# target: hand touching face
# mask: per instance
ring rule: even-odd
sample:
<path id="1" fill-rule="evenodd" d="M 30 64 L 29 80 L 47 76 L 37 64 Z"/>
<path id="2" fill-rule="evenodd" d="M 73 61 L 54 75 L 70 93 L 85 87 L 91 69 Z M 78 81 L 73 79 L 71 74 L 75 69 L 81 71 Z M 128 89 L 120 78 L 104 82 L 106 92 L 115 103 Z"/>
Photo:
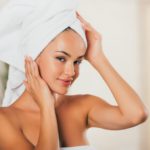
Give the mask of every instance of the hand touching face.
<path id="1" fill-rule="evenodd" d="M 24 86 L 25 84 L 26 89 L 28 92 L 33 98 L 40 108 L 42 108 L 50 104 L 53 104 L 54 102 L 54 98 L 48 86 L 45 81 L 41 78 L 39 72 L 38 67 L 35 61 L 33 61 L 31 57 L 26 57 L 25 60 L 25 69 L 26 81 L 24 81 Z"/>

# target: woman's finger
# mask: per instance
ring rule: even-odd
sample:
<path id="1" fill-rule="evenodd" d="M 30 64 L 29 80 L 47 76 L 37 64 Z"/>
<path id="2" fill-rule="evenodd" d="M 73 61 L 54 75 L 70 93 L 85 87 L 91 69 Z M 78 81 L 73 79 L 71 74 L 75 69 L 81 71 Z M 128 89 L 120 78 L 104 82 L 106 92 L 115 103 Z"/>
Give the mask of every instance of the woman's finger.
<path id="1" fill-rule="evenodd" d="M 27 68 L 26 66 L 27 70 L 27 79 L 30 84 L 32 80 L 31 66 L 30 58 L 28 56 L 27 58 L 27 63 L 26 64 Z"/>
<path id="2" fill-rule="evenodd" d="M 29 75 L 28 62 L 28 58 L 26 56 L 25 61 L 25 71 L 26 79 L 29 80 Z"/>
<path id="3" fill-rule="evenodd" d="M 29 75 L 28 71 L 29 72 L 27 65 L 28 67 L 28 61 L 26 57 L 25 60 L 25 74 L 26 78 L 23 82 L 25 86 L 27 91 L 30 92 L 29 82 L 28 84 L 29 80 L 30 81 Z"/>
<path id="4" fill-rule="evenodd" d="M 38 66 L 35 61 L 33 61 L 34 69 L 34 75 L 37 77 L 41 76 L 40 75 L 39 71 Z"/>
<path id="5" fill-rule="evenodd" d="M 30 62 L 30 66 L 29 70 L 30 68 L 30 72 L 32 76 L 33 77 L 39 77 L 39 72 L 38 67 L 35 61 L 30 57 L 29 58 Z"/>
<path id="6" fill-rule="evenodd" d="M 81 22 L 84 29 L 90 31 L 94 30 L 94 29 L 89 22 L 88 22 L 77 12 L 76 11 L 77 17 Z"/>
<path id="7" fill-rule="evenodd" d="M 29 81 L 25 80 L 23 82 L 27 91 L 30 92 L 30 88 L 29 87 L 28 82 Z"/>
<path id="8" fill-rule="evenodd" d="M 78 18 L 82 23 L 89 24 L 77 11 L 76 13 Z"/>
<path id="9" fill-rule="evenodd" d="M 27 77 L 27 61 L 25 56 L 24 63 L 25 73 L 26 79 Z"/>
<path id="10" fill-rule="evenodd" d="M 29 65 L 30 63 L 29 69 L 31 70 L 29 70 L 32 77 L 35 76 L 34 65 L 33 61 L 31 57 L 29 57 Z"/>

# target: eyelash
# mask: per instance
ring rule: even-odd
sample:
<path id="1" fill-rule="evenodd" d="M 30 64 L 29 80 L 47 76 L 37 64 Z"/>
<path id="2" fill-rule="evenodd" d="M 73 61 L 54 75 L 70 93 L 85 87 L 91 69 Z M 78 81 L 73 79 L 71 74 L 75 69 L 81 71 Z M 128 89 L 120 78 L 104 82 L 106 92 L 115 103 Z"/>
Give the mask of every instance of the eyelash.
<path id="1" fill-rule="evenodd" d="M 57 57 L 55 58 L 61 62 L 64 62 L 65 61 L 65 58 L 63 57 Z M 76 62 L 78 62 L 78 64 L 78 65 L 82 63 L 82 60 L 78 60 L 80 61 L 75 61 L 74 63 L 77 64 Z M 64 61 L 60 61 L 63 59 Z"/>

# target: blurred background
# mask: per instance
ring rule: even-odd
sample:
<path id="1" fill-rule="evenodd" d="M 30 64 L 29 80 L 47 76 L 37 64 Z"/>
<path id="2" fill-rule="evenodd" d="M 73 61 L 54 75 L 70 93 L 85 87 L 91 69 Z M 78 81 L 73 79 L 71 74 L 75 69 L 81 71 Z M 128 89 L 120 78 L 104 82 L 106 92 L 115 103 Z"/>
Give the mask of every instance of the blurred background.
<path id="1" fill-rule="evenodd" d="M 150 106 L 150 66 L 150 27 L 150 0 L 84 0 L 79 1 L 80 4 L 78 10 L 81 15 L 88 21 L 102 34 L 103 40 L 103 46 L 104 52 L 106 56 L 117 71 L 135 90 L 138 93 L 149 110 Z M 87 137 L 90 143 L 95 146 L 99 150 L 150 150 L 150 143 L 148 143 L 148 139 L 150 139 L 150 117 L 145 123 L 129 129 L 117 131 L 113 131 L 101 129 L 93 128 L 87 130 Z M 84 61 L 82 65 L 81 64 L 80 76 L 69 91 L 69 94 L 90 93 L 99 96 L 103 98 L 111 104 L 115 104 L 115 100 L 106 84 L 97 72 L 88 62 Z M 6 87 L 7 76 L 8 66 L 0 61 L 0 102 L 2 102 L 4 91 Z M 6 4 L 8 0 L 0 0 L 0 10 Z"/>

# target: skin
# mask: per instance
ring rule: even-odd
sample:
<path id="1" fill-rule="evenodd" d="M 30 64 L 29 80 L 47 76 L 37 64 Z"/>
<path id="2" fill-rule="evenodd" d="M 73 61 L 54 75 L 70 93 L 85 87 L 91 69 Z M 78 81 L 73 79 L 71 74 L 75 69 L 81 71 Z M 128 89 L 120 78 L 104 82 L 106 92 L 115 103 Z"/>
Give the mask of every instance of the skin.
<path id="1" fill-rule="evenodd" d="M 88 45 L 86 50 L 83 40 L 78 34 L 71 30 L 63 32 L 45 48 L 38 58 L 34 62 L 30 57 L 25 59 L 26 76 L 27 80 L 24 82 L 26 89 L 22 96 L 17 99 L 17 101 L 10 106 L 0 109 L 0 118 L 1 122 L 0 127 L 0 149 L 29 150 L 59 150 L 59 145 L 62 147 L 70 147 L 89 144 L 85 137 L 85 133 L 86 129 L 93 127 L 115 130 L 119 130 L 135 126 L 145 121 L 148 115 L 147 110 L 137 94 L 117 72 L 110 63 L 103 52 L 102 45 L 102 38 L 100 34 L 86 21 L 78 14 L 76 15 L 82 23 L 87 37 Z M 90 94 L 80 95 L 74 95 L 70 96 L 66 95 L 69 89 L 69 86 L 64 86 L 58 79 L 72 79 L 72 83 L 76 80 L 79 75 L 80 60 L 84 58 L 78 56 L 83 56 L 98 72 L 105 81 L 113 95 L 118 105 L 114 106 L 109 104 L 104 99 Z M 61 52 L 55 52 L 59 50 L 67 52 L 67 55 Z"/>

